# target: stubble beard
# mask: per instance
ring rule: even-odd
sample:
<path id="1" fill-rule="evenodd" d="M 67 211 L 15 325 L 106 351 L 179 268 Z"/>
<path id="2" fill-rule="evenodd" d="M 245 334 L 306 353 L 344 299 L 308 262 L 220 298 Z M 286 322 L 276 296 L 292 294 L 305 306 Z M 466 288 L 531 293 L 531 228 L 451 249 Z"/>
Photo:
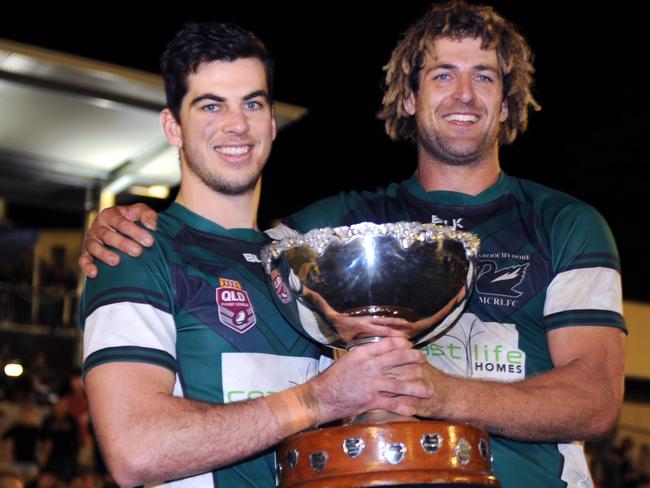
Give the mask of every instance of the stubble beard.
<path id="1" fill-rule="evenodd" d="M 498 137 L 498 131 L 486 132 L 476 144 L 471 146 L 465 144 L 466 147 L 457 147 L 446 138 L 433 131 L 427 131 L 418 126 L 417 129 L 417 140 L 418 144 L 432 159 L 451 166 L 467 166 L 478 163 L 488 157 L 495 147 Z"/>
<path id="2" fill-rule="evenodd" d="M 241 182 L 230 181 L 213 172 L 204 164 L 197 163 L 191 154 L 186 154 L 187 167 L 209 188 L 215 192 L 229 196 L 240 196 L 248 194 L 254 190 L 261 176 L 261 170 L 252 175 L 249 179 Z"/>

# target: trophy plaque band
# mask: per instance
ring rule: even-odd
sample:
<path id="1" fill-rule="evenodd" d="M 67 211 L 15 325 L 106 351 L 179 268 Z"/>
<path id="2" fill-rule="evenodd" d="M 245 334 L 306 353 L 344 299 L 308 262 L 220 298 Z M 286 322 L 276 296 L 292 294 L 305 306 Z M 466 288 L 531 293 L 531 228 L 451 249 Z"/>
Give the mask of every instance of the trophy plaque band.
<path id="1" fill-rule="evenodd" d="M 478 427 L 431 421 L 401 421 L 376 424 L 356 424 L 308 431 L 292 436 L 282 443 L 277 450 L 277 465 L 280 488 L 343 488 L 360 487 L 449 485 L 462 486 L 500 487 L 499 483 L 491 473 L 491 455 L 487 433 Z"/>

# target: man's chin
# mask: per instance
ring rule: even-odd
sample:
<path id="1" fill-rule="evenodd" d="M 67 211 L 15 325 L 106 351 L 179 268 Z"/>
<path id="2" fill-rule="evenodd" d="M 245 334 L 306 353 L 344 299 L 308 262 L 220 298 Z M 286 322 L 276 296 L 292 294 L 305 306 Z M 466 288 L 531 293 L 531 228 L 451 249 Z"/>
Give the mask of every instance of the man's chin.
<path id="1" fill-rule="evenodd" d="M 213 190 L 229 196 L 241 196 L 249 194 L 254 191 L 260 179 L 260 175 L 257 175 L 256 177 L 244 182 L 230 181 L 217 181 L 210 185 Z"/>
<path id="2" fill-rule="evenodd" d="M 476 163 L 482 159 L 483 153 L 480 148 L 463 146 L 464 147 L 446 147 L 438 147 L 426 148 L 427 152 L 437 160 L 445 164 L 452 166 L 468 166 Z"/>
<path id="3" fill-rule="evenodd" d="M 450 166 L 468 166 L 478 163 L 489 155 L 490 145 L 485 141 L 450 140 L 449 138 L 441 139 L 433 139 L 419 137 L 418 141 L 420 146 L 434 159 Z"/>

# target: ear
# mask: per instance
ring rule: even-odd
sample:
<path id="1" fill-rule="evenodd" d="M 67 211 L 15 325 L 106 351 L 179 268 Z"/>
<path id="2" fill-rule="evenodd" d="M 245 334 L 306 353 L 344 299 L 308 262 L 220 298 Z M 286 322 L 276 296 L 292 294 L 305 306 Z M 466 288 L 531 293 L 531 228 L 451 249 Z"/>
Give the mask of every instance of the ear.
<path id="1" fill-rule="evenodd" d="M 415 110 L 416 112 L 415 105 L 416 105 L 415 94 L 412 92 L 410 92 L 407 98 L 404 100 L 403 105 L 404 110 L 411 116 L 415 115 Z"/>
<path id="2" fill-rule="evenodd" d="M 502 102 L 500 114 L 499 118 L 500 122 L 504 122 L 507 118 L 509 113 L 508 108 L 507 99 Z"/>
<path id="3" fill-rule="evenodd" d="M 180 149 L 182 146 L 182 128 L 169 108 L 164 108 L 160 114 L 160 122 L 165 136 L 169 144 Z"/>
<path id="4" fill-rule="evenodd" d="M 272 140 L 274 141 L 277 135 L 277 125 L 276 120 L 275 105 L 272 105 L 271 109 L 272 125 Z"/>

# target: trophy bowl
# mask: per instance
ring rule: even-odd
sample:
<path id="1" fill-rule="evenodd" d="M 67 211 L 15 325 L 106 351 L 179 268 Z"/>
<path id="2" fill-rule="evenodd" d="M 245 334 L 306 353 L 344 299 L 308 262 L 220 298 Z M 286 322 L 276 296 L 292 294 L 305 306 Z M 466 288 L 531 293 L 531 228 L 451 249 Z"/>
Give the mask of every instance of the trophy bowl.
<path id="1" fill-rule="evenodd" d="M 477 254 L 480 241 L 474 234 L 449 227 L 415 222 L 399 222 L 385 224 L 363 223 L 350 226 L 315 229 L 304 234 L 291 234 L 262 248 L 261 259 L 267 275 L 275 302 L 292 326 L 318 342 L 334 348 L 350 348 L 391 335 L 403 335 L 419 346 L 434 340 L 455 323 L 467 303 L 475 275 Z M 407 418 L 372 413 L 360 416 L 353 424 L 304 432 L 291 436 L 280 445 L 277 452 L 279 485 L 286 488 L 301 487 L 394 486 L 454 484 L 468 486 L 500 486 L 492 474 L 488 435 L 476 427 Z"/>
<path id="2" fill-rule="evenodd" d="M 273 242 L 262 250 L 261 258 L 271 282 L 277 304 L 294 327 L 305 332 L 315 340 L 333 347 L 350 347 L 391 334 L 380 327 L 401 331 L 417 345 L 434 339 L 455 322 L 465 306 L 475 274 L 475 263 L 479 240 L 474 234 L 443 226 L 413 222 L 399 222 L 386 224 L 363 223 L 344 227 L 315 229 L 305 234 L 292 236 Z M 383 317 L 376 327 L 370 327 L 368 317 Z"/>

